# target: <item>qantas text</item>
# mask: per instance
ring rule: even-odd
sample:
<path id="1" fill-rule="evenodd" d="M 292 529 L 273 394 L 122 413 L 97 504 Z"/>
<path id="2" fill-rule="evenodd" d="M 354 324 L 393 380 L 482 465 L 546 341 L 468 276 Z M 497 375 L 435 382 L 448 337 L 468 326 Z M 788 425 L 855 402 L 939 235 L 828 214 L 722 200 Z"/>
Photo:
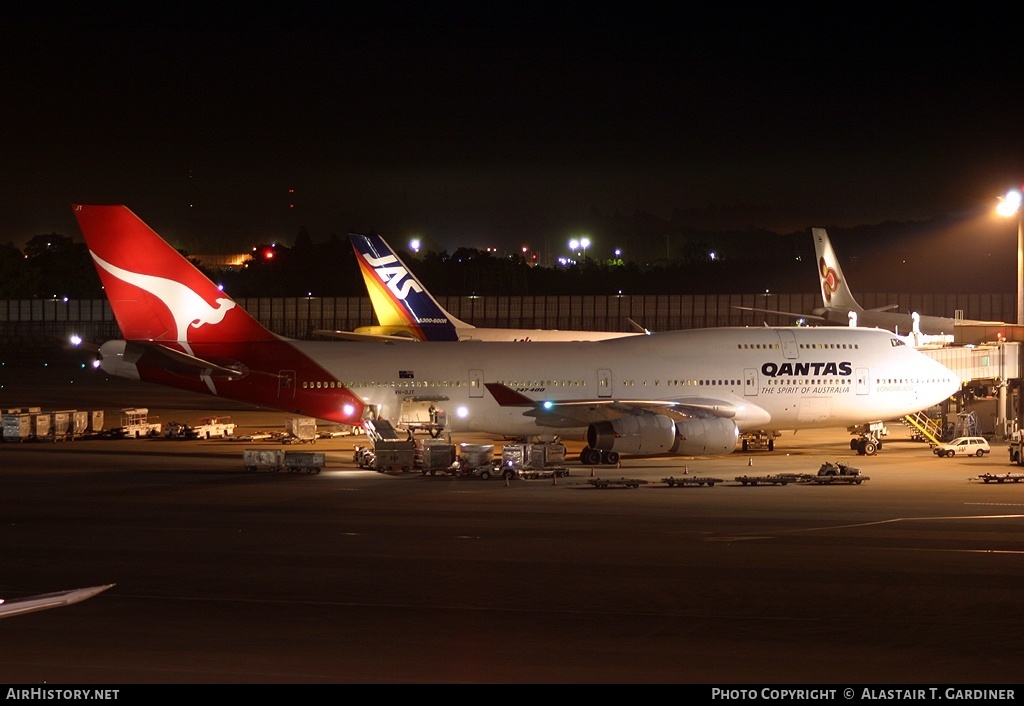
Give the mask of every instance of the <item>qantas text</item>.
<path id="1" fill-rule="evenodd" d="M 781 376 L 816 376 L 833 375 L 848 376 L 852 374 L 852 363 L 844 362 L 804 362 L 791 363 L 787 362 L 780 364 L 768 362 L 761 366 L 761 372 L 766 376 L 773 378 Z"/>

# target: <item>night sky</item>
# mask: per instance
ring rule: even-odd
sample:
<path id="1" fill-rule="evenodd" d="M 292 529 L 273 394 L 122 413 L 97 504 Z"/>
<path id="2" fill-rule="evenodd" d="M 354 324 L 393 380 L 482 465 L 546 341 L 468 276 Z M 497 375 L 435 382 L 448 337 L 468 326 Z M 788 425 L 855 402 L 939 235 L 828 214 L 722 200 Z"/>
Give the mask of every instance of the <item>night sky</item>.
<path id="1" fill-rule="evenodd" d="M 80 237 L 69 208 L 72 202 L 125 203 L 173 243 L 195 252 L 226 252 L 271 239 L 289 242 L 303 226 L 315 241 L 371 228 L 396 241 L 418 233 L 433 250 L 559 242 L 590 227 L 595 215 L 646 213 L 665 220 L 682 210 L 696 226 L 726 229 L 753 227 L 784 233 L 821 225 L 842 227 L 970 213 L 983 209 L 1024 175 L 1020 34 L 1011 18 L 930 6 L 928 16 L 793 9 L 711 11 L 692 4 L 628 16 L 524 6 L 503 16 L 484 10 L 345 5 L 319 15 L 290 4 L 255 6 L 178 5 L 163 18 L 122 7 L 10 11 L 0 25 L 3 94 L 0 241 L 21 245 L 33 234 L 55 231 Z"/>

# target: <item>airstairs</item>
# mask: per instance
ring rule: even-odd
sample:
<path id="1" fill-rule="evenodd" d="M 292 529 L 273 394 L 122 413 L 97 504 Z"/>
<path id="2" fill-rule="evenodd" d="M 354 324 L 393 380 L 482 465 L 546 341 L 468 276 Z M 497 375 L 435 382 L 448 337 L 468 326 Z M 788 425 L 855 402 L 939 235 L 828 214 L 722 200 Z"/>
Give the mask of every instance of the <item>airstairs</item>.
<path id="1" fill-rule="evenodd" d="M 916 440 L 922 440 L 937 445 L 942 443 L 942 425 L 941 421 L 931 418 L 923 412 L 919 412 L 909 415 L 907 415 L 902 419 L 903 423 L 911 429 L 912 438 Z"/>

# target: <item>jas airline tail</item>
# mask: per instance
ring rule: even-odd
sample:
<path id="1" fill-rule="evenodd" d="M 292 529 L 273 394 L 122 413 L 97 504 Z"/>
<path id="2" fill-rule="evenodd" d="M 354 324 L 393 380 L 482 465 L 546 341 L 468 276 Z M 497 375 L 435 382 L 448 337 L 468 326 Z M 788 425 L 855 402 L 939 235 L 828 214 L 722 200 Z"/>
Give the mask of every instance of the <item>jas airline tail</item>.
<path id="1" fill-rule="evenodd" d="M 127 208 L 119 205 L 74 205 L 73 209 L 125 341 L 106 342 L 100 349 L 101 365 L 109 374 L 148 381 L 341 422 L 360 423 L 364 404 L 315 362 L 284 339 L 268 331 Z M 329 380 L 322 389 L 298 389 L 297 379 Z"/>
<path id="2" fill-rule="evenodd" d="M 380 323 L 380 327 L 361 327 L 357 332 L 390 335 L 411 335 L 420 341 L 459 341 L 458 328 L 468 329 L 472 326 L 455 318 L 441 307 L 381 236 L 374 234 L 349 234 L 373 306 Z"/>

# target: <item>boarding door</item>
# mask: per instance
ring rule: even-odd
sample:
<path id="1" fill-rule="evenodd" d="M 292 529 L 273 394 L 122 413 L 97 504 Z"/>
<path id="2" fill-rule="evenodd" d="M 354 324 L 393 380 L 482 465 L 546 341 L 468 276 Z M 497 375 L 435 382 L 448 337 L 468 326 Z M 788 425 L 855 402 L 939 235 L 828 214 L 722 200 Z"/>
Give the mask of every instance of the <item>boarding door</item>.
<path id="1" fill-rule="evenodd" d="M 296 372 L 293 370 L 280 370 L 278 376 L 278 399 L 292 399 L 295 397 L 296 377 Z"/>
<path id="2" fill-rule="evenodd" d="M 856 374 L 856 382 L 855 386 L 857 395 L 869 395 L 870 387 L 869 379 L 870 380 L 868 368 L 858 367 L 855 372 Z"/>
<path id="3" fill-rule="evenodd" d="M 479 398 L 483 397 L 484 391 L 483 378 L 483 374 L 482 370 L 474 369 L 469 370 L 469 397 L 474 398 Z"/>
<path id="4" fill-rule="evenodd" d="M 598 383 L 598 398 L 607 398 L 611 397 L 612 391 L 612 374 L 610 369 L 600 369 L 597 371 Z"/>
<path id="5" fill-rule="evenodd" d="M 777 330 L 777 332 L 785 359 L 795 359 L 799 358 L 799 348 L 793 332 L 785 329 Z"/>
<path id="6" fill-rule="evenodd" d="M 758 393 L 758 371 L 754 368 L 744 369 L 744 396 L 756 396 Z"/>

